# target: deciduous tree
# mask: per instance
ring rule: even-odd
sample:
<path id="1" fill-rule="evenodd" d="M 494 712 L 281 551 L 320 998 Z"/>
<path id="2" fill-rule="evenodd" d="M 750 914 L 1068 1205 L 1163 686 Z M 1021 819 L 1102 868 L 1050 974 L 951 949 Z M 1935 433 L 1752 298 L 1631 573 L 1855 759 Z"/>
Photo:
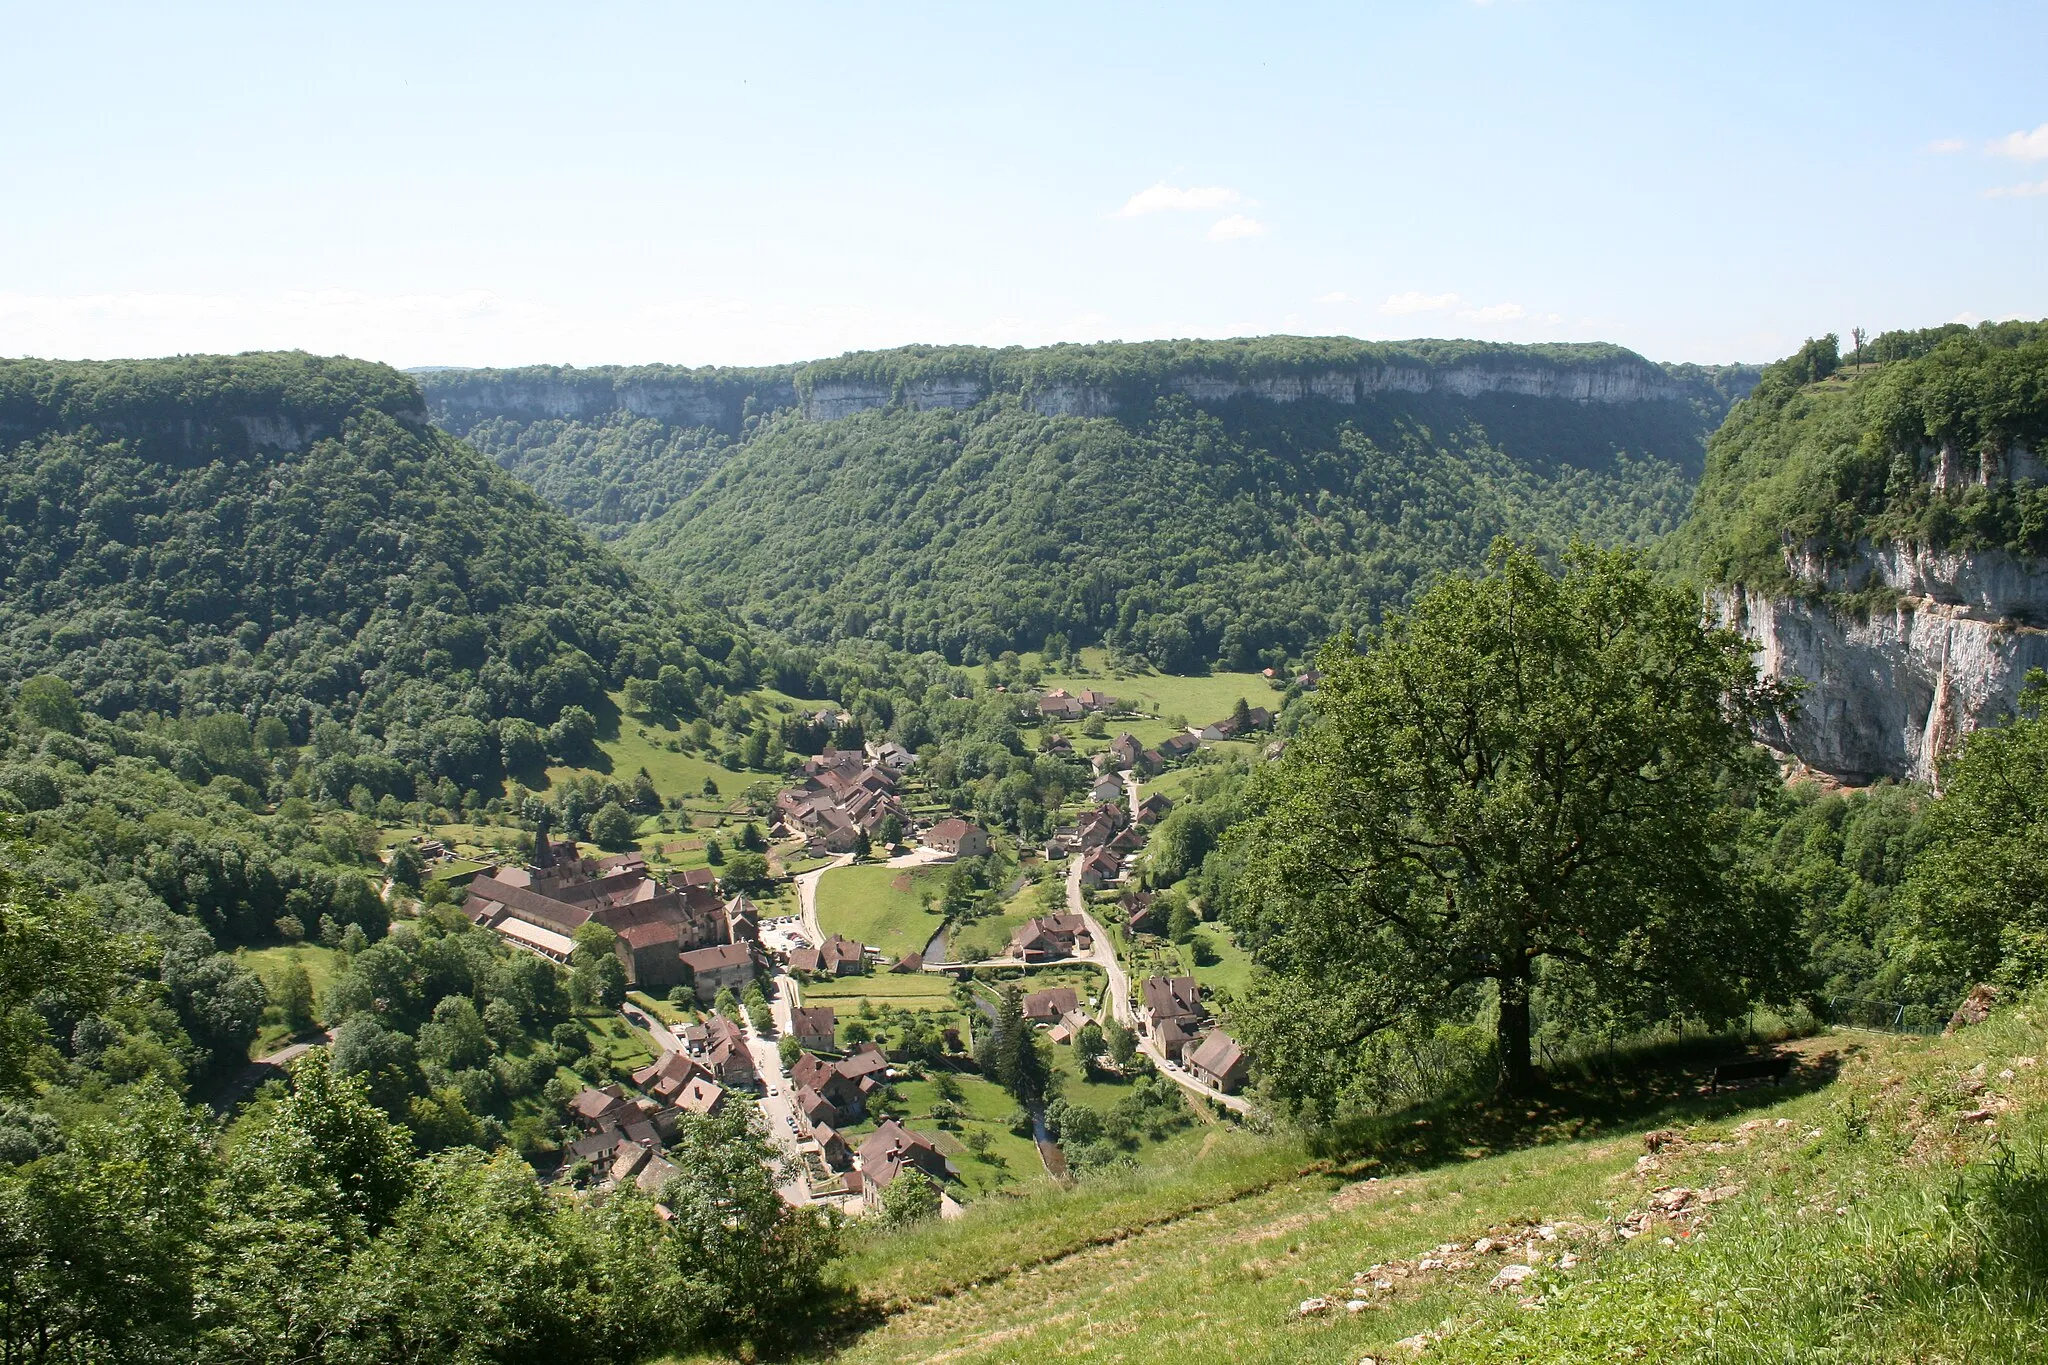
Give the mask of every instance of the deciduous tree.
<path id="1" fill-rule="evenodd" d="M 1574 546 L 1554 573 L 1530 549 L 1501 543 L 1482 578 L 1446 580 L 1359 650 L 1348 637 L 1324 650 L 1318 720 L 1254 786 L 1258 815 L 1234 834 L 1250 886 L 1237 917 L 1259 960 L 1283 979 L 1239 1011 L 1250 1044 L 1315 1060 L 1282 1073 L 1299 1097 L 1328 1101 L 1354 1071 L 1366 1040 L 1396 1025 L 1473 1007 L 1475 987 L 1493 994 L 1501 1083 L 1512 1090 L 1532 1085 L 1531 1015 L 1545 1000 L 1651 1016 L 1729 1017 L 1781 986 L 1793 929 L 1771 898 L 1747 895 L 1736 851 L 1741 783 L 1759 772 L 1745 719 L 1784 699 L 1758 680 L 1747 641 L 1703 623 L 1697 598 L 1661 583 L 1633 557 Z"/>

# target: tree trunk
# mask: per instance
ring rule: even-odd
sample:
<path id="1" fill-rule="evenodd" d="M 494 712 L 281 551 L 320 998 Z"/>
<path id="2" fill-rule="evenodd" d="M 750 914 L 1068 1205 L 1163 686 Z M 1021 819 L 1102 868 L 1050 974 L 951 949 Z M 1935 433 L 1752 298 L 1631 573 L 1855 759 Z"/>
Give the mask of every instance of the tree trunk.
<path id="1" fill-rule="evenodd" d="M 1536 1086 L 1536 1075 L 1531 1058 L 1530 979 L 1525 965 L 1519 970 L 1501 977 L 1498 982 L 1499 1010 L 1497 1029 L 1497 1044 L 1500 1090 L 1509 1093 L 1526 1093 Z"/>

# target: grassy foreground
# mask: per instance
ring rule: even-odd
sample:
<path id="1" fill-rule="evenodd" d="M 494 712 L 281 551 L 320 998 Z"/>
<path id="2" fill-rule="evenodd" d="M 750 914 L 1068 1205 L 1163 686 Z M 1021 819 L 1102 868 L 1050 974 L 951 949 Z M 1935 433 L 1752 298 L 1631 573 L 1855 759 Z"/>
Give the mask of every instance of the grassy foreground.
<path id="1" fill-rule="evenodd" d="M 1947 1040 L 1844 1033 L 1805 1041 L 1798 1083 L 1710 1097 L 1699 1093 L 1699 1071 L 1579 1083 L 1527 1108 L 1451 1103 L 1398 1116 L 1353 1137 L 1351 1159 L 1317 1159 L 1289 1140 L 1221 1131 L 1196 1160 L 1124 1179 L 986 1202 L 960 1221 L 865 1239 L 837 1269 L 860 1306 L 829 1325 L 805 1358 L 881 1361 L 1034 1362 L 1080 1358 L 1126 1362 L 1627 1360 L 2038 1361 L 2048 1317 L 2048 996 L 2039 995 Z M 1488 1290 L 1509 1265 L 1529 1268 L 1519 1284 Z"/>

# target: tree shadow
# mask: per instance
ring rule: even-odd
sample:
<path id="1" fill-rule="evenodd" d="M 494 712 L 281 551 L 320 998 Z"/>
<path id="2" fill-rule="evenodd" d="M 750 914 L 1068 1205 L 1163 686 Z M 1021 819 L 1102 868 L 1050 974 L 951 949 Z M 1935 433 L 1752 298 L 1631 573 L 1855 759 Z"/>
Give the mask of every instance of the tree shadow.
<path id="1" fill-rule="evenodd" d="M 1396 1111 L 1341 1121 L 1312 1134 L 1311 1150 L 1332 1161 L 1338 1174 L 1416 1170 L 1549 1143 L 1576 1141 L 1643 1126 L 1710 1121 L 1769 1106 L 1828 1086 L 1838 1073 L 1843 1049 L 1799 1057 L 1784 1080 L 1716 1090 L 1711 1083 L 1716 1064 L 1772 1054 L 1774 1047 L 1746 1049 L 1725 1039 L 1711 1049 L 1688 1039 L 1628 1058 L 1565 1070 L 1528 1095 L 1505 1095 L 1472 1087 Z"/>

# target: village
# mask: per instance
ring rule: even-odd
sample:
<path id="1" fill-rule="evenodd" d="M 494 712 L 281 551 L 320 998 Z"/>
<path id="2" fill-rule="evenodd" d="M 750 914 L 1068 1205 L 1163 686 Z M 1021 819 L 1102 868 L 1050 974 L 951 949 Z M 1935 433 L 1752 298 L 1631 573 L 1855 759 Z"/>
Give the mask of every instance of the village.
<path id="1" fill-rule="evenodd" d="M 861 942 L 860 915 L 835 908 L 858 893 L 853 877 L 887 876 L 891 893 L 991 857 L 1001 837 L 957 813 L 922 809 L 903 789 L 919 758 L 891 741 L 805 758 L 773 800 L 769 837 L 794 865 L 795 906 L 771 916 L 711 867 L 661 871 L 641 853 L 589 855 L 540 827 L 529 862 L 485 867 L 468 884 L 464 914 L 514 947 L 568 964 L 582 943 L 608 942 L 629 992 L 620 1014 L 653 1045 L 656 1060 L 571 1097 L 558 1181 L 593 1193 L 630 1184 L 657 1196 L 676 1171 L 663 1155 L 683 1119 L 751 1105 L 780 1153 L 779 1190 L 790 1204 L 828 1204 L 856 1217 L 880 1209 L 892 1185 L 913 1169 L 937 1188 L 941 1214 L 1026 1177 L 1073 1178 L 1044 1106 L 1012 1116 L 1009 1133 L 958 1120 L 1003 1101 L 974 1058 L 1008 995 L 1081 1091 L 1157 1074 L 1203 1111 L 1228 1120 L 1243 1115 L 1252 1061 L 1227 1030 L 1225 999 L 1169 960 L 1159 894 L 1143 886 L 1147 839 L 1175 802 L 1147 785 L 1220 740 L 1249 739 L 1273 726 L 1271 712 L 1240 703 L 1232 715 L 1143 742 L 1125 729 L 1091 755 L 1092 783 L 1038 847 L 1002 850 L 1035 875 L 1033 911 L 998 941 L 954 940 L 985 950 L 961 961 L 946 955 L 948 919 L 927 941 Z M 1101 691 L 1052 688 L 1031 697 L 1048 746 L 1071 744 L 1063 725 L 1099 726 L 1123 707 Z M 924 1094 L 928 1127 L 912 1126 L 907 1096 Z M 1068 1118 L 1069 1142 L 1092 1125 Z"/>

